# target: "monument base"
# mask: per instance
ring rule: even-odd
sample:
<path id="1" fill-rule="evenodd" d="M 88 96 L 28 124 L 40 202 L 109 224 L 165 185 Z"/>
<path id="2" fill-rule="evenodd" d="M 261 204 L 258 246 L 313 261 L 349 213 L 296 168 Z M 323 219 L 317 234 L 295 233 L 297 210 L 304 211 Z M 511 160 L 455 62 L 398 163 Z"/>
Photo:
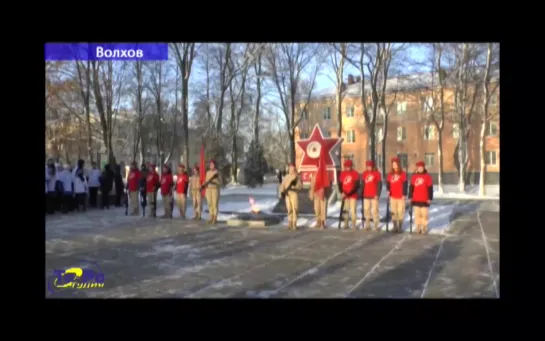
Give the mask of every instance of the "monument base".
<path id="1" fill-rule="evenodd" d="M 253 212 L 249 213 L 239 213 L 233 218 L 227 220 L 227 226 L 246 226 L 252 228 L 263 228 L 272 225 L 280 224 L 282 221 L 282 217 L 272 215 L 261 212 Z"/>

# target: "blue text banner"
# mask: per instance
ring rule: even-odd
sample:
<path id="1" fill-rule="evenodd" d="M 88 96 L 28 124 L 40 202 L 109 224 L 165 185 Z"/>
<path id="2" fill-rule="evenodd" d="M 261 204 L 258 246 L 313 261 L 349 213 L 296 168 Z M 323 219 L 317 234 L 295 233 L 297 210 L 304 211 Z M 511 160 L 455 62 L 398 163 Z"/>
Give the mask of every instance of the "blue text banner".
<path id="1" fill-rule="evenodd" d="M 52 61 L 87 60 L 93 60 L 97 61 L 106 60 L 134 60 L 157 61 L 164 61 L 168 60 L 168 43 L 47 43 L 45 46 L 45 61 Z"/>

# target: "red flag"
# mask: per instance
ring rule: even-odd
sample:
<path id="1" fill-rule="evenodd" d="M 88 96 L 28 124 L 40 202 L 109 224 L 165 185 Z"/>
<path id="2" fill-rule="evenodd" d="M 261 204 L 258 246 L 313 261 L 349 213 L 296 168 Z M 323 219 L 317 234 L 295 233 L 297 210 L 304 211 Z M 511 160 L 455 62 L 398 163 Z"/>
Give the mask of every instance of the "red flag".
<path id="1" fill-rule="evenodd" d="M 200 157 L 200 185 L 202 186 L 205 181 L 206 172 L 205 169 L 205 153 L 204 146 L 205 145 L 201 144 Z M 203 198 L 204 198 L 206 189 L 203 189 L 201 192 Z"/>
<path id="2" fill-rule="evenodd" d="M 319 159 L 319 163 L 317 172 L 316 177 L 314 190 L 321 199 L 324 199 L 324 189 L 330 186 L 330 180 L 328 176 L 326 165 L 325 148 L 321 148 Z"/>

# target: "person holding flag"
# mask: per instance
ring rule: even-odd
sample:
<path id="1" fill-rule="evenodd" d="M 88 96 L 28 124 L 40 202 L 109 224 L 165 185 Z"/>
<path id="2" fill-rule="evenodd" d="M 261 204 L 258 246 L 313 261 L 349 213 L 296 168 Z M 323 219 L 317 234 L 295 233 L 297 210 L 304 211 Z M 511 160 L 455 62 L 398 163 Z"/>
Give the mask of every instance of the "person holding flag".
<path id="1" fill-rule="evenodd" d="M 310 185 L 309 196 L 314 205 L 314 209 L 317 223 L 316 228 L 325 229 L 325 224 L 327 213 L 327 199 L 330 182 L 327 172 L 325 157 L 322 149 L 319 158 L 319 165 L 317 171 L 312 175 Z"/>
<path id="2" fill-rule="evenodd" d="M 201 220 L 202 202 L 202 192 L 205 192 L 200 190 L 201 183 L 200 176 L 200 167 L 196 164 L 193 169 L 193 171 L 189 181 L 189 185 L 191 193 L 194 214 L 193 219 L 196 220 Z"/>

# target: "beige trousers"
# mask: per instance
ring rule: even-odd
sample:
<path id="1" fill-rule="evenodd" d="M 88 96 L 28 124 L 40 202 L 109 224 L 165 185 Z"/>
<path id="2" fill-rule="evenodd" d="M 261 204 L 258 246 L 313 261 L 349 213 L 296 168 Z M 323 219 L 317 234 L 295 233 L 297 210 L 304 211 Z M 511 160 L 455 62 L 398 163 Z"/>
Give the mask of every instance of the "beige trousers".
<path id="1" fill-rule="evenodd" d="M 393 222 L 394 221 L 402 221 L 404 217 L 405 211 L 405 200 L 401 199 L 390 198 L 390 210 Z"/>
<path id="2" fill-rule="evenodd" d="M 421 207 L 413 206 L 415 221 L 417 227 L 417 231 L 419 230 L 419 226 L 421 226 L 425 232 L 427 230 L 429 210 L 429 207 Z"/>
<path id="3" fill-rule="evenodd" d="M 208 188 L 207 187 L 205 196 L 206 196 L 207 203 L 209 210 L 211 216 L 217 216 L 218 213 L 219 199 L 220 196 L 219 189 L 215 188 Z"/>
<path id="4" fill-rule="evenodd" d="M 202 209 L 202 198 L 201 193 L 198 189 L 197 191 L 192 191 L 191 194 L 194 213 L 195 217 L 200 216 Z"/>
<path id="5" fill-rule="evenodd" d="M 344 223 L 345 227 L 348 227 L 348 223 L 349 217 L 350 215 L 353 226 L 354 227 L 356 226 L 357 216 L 357 211 L 356 213 L 357 205 L 357 199 L 353 198 L 347 198 L 349 199 L 344 199 L 344 211 L 343 215 L 344 219 Z"/>
<path id="6" fill-rule="evenodd" d="M 150 208 L 150 210 L 152 206 L 155 206 L 156 208 L 156 200 L 155 202 L 156 196 L 155 198 L 154 193 L 147 193 L 147 204 Z"/>
<path id="7" fill-rule="evenodd" d="M 165 216 L 170 217 L 172 214 L 171 205 L 171 201 L 173 200 L 171 195 L 165 195 L 164 197 L 163 195 L 163 200 Z"/>
<path id="8" fill-rule="evenodd" d="M 314 205 L 314 210 L 316 219 L 319 221 L 324 221 L 325 223 L 327 212 L 327 202 L 325 199 L 321 199 L 316 196 L 313 201 Z"/>
<path id="9" fill-rule="evenodd" d="M 131 214 L 134 215 L 138 215 L 139 213 L 139 191 L 130 191 L 129 194 L 129 198 L 130 200 L 129 205 L 131 208 Z"/>
<path id="10" fill-rule="evenodd" d="M 286 194 L 285 199 L 287 211 L 288 221 L 295 223 L 297 222 L 298 204 L 298 197 L 297 193 L 293 191 L 290 191 Z"/>
<path id="11" fill-rule="evenodd" d="M 183 218 L 185 218 L 186 212 L 186 202 L 187 202 L 186 198 L 186 194 L 178 193 L 176 195 L 176 202 L 179 209 L 180 215 Z"/>
<path id="12" fill-rule="evenodd" d="M 378 227 L 380 217 L 379 219 L 378 199 L 365 199 L 364 197 L 363 203 L 364 207 L 364 211 L 365 225 L 369 226 L 371 218 L 372 219 L 373 219 L 375 227 Z"/>

